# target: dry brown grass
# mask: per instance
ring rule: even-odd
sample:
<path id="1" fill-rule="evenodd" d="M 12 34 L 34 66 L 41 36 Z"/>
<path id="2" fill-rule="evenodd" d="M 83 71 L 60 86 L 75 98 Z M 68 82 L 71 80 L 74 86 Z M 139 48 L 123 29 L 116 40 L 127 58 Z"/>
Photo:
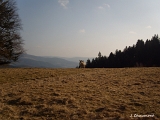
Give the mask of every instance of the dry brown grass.
<path id="1" fill-rule="evenodd" d="M 0 119 L 5 120 L 56 120 L 54 119 L 63 120 L 127 120 L 131 119 L 130 115 L 138 114 L 141 115 L 145 115 L 154 114 L 154 117 L 146 118 L 139 118 L 135 117 L 132 119 L 152 119 L 150 120 L 160 119 L 160 68 L 131 68 L 109 69 L 52 69 L 25 68 L 21 69 L 0 69 Z"/>

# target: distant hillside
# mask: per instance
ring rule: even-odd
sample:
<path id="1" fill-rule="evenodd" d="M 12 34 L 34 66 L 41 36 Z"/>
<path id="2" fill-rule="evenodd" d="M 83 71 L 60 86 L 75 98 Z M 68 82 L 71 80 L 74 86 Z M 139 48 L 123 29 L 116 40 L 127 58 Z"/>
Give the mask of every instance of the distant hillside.
<path id="1" fill-rule="evenodd" d="M 24 57 L 20 58 L 18 62 L 11 64 L 11 66 L 16 67 L 33 67 L 48 68 L 60 68 L 60 66 L 51 64 L 47 62 L 40 61 L 28 58 L 22 58 Z"/>
<path id="2" fill-rule="evenodd" d="M 61 58 L 55 57 L 48 57 L 36 56 L 27 54 L 23 54 L 19 59 L 18 62 L 16 62 L 9 65 L 12 67 L 32 67 L 47 68 L 74 68 L 79 65 L 77 64 L 79 63 L 75 62 L 66 60 Z"/>
<path id="3" fill-rule="evenodd" d="M 72 61 L 78 63 L 79 63 L 79 60 L 84 60 L 86 62 L 89 58 L 91 60 L 95 57 L 74 57 L 70 58 L 64 57 L 63 59 L 70 61 Z"/>

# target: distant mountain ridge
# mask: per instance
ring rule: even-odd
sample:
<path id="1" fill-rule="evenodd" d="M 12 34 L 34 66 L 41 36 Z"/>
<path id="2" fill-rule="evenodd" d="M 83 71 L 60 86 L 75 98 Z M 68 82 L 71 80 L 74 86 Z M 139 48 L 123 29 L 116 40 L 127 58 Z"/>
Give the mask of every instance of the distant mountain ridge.
<path id="1" fill-rule="evenodd" d="M 82 57 L 74 57 L 70 58 L 64 57 L 60 57 L 44 56 L 38 56 L 26 54 L 22 54 L 24 55 L 21 55 L 18 61 L 14 63 L 12 63 L 11 62 L 10 67 L 31 67 L 46 68 L 74 68 L 78 66 L 79 64 L 79 60 L 84 60 L 85 62 L 89 59 L 93 59 L 92 58 Z"/>
<path id="2" fill-rule="evenodd" d="M 62 58 L 69 61 L 72 61 L 78 63 L 79 63 L 79 60 L 82 60 L 86 62 L 89 58 L 91 60 L 95 57 L 88 57 L 90 58 L 86 57 L 74 57 L 70 58 L 64 57 Z"/>
<path id="3" fill-rule="evenodd" d="M 54 57 L 49 57 L 37 56 L 26 54 L 22 54 L 24 55 L 21 55 L 18 61 L 19 62 L 11 63 L 10 66 L 13 67 L 32 67 L 47 68 L 76 68 L 74 67 L 78 66 L 78 62 L 80 61 L 74 62 L 76 61 L 70 61 L 62 58 Z"/>

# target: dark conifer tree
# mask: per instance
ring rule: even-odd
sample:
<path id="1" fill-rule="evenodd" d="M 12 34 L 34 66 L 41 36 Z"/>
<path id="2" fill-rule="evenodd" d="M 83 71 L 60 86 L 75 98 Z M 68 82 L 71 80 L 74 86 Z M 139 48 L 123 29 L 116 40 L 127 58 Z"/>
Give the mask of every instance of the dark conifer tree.
<path id="1" fill-rule="evenodd" d="M 91 62 L 89 58 L 86 63 L 86 68 L 91 68 L 92 67 L 91 64 Z"/>
<path id="2" fill-rule="evenodd" d="M 136 53 L 135 53 L 137 65 L 139 66 L 143 66 L 144 60 L 145 62 L 144 55 L 144 51 L 145 53 L 144 49 L 145 51 L 144 46 L 144 41 L 142 40 L 138 40 L 136 44 Z"/>

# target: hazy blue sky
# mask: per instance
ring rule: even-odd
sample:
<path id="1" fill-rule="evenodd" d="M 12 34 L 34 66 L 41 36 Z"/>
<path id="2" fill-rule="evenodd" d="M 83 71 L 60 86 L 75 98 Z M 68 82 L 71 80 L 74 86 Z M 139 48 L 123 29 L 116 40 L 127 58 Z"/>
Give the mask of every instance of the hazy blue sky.
<path id="1" fill-rule="evenodd" d="M 115 52 L 116 49 L 123 50 L 127 46 L 131 46 L 136 43 L 138 39 L 143 39 L 144 41 L 148 38 L 149 39 L 155 34 L 159 34 L 160 30 L 160 0 L 14 0 L 17 2 L 18 12 L 23 24 L 23 31 L 21 31 L 22 38 L 26 41 L 24 47 L 26 49 L 28 54 L 36 55 L 41 56 L 56 56 L 73 57 L 77 56 L 82 57 L 97 57 L 99 51 L 104 55 L 108 56 L 110 52 Z"/>

